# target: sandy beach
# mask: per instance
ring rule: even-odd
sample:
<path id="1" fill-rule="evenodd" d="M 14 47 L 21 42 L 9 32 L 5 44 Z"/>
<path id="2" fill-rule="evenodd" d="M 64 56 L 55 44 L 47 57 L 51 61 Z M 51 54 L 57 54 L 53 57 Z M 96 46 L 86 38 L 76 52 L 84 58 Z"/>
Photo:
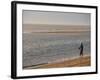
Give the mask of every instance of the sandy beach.
<path id="1" fill-rule="evenodd" d="M 45 68 L 55 68 L 68 67 L 77 67 L 90 66 L 91 65 L 91 61 L 90 56 L 82 56 L 84 57 L 80 57 L 69 59 L 70 60 L 67 59 L 62 61 L 49 63 L 41 64 L 33 66 L 26 67 L 25 69 L 32 69 Z"/>

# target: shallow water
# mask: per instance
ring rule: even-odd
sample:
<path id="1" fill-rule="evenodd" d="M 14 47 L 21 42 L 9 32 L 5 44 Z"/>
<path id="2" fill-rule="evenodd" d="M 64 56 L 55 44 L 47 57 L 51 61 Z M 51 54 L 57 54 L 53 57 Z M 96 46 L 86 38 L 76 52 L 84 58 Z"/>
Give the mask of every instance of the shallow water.
<path id="1" fill-rule="evenodd" d="M 53 61 L 65 58 L 70 58 L 79 56 L 79 49 L 78 49 L 80 45 L 80 42 L 83 42 L 84 49 L 83 52 L 85 55 L 90 55 L 90 32 L 88 31 L 84 32 L 80 32 L 66 33 L 23 33 L 23 67 L 28 66 L 40 64 L 44 63 L 53 62 Z"/>

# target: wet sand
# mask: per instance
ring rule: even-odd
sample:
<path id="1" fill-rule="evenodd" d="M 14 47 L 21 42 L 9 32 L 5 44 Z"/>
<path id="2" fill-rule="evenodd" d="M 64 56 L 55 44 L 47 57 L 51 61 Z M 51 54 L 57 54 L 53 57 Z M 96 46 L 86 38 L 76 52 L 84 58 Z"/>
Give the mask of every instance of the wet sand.
<path id="1" fill-rule="evenodd" d="M 47 63 L 33 66 L 26 67 L 25 69 L 36 69 L 40 68 L 38 69 L 43 68 L 56 68 L 69 67 L 77 67 L 90 66 L 91 65 L 91 61 L 90 56 L 82 56 L 84 57 L 79 57 L 71 59 L 68 60 L 68 59 L 62 61 L 56 62 Z"/>

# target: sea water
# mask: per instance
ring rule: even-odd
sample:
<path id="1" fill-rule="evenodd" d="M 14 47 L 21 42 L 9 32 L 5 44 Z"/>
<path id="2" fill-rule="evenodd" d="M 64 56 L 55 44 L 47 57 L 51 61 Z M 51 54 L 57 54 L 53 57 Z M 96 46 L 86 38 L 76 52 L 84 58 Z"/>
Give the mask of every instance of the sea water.
<path id="1" fill-rule="evenodd" d="M 22 40 L 23 46 L 23 67 L 35 65 L 47 63 L 51 62 L 51 63 L 55 61 L 59 60 L 59 61 L 63 59 L 69 59 L 74 57 L 78 57 L 80 52 L 79 47 L 81 42 L 82 42 L 84 47 L 83 52 L 84 55 L 90 55 L 91 52 L 90 47 L 90 42 L 91 44 L 90 40 L 91 36 L 90 38 L 90 31 L 84 31 L 82 32 L 72 32 L 56 33 L 36 33 L 32 32 L 28 33 L 24 33 L 22 34 L 23 38 Z"/>

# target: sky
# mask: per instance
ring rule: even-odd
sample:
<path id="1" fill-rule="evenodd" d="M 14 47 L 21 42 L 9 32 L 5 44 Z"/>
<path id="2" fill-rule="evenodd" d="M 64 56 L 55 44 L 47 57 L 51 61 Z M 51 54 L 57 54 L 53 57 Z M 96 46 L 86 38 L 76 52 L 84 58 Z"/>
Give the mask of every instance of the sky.
<path id="1" fill-rule="evenodd" d="M 59 12 L 47 11 L 49 12 L 45 11 L 41 11 L 27 10 L 23 10 L 23 16 L 22 14 L 23 18 L 23 24 L 41 24 L 56 25 L 90 25 L 90 14 L 88 13 L 79 13 L 65 12 Z"/>

